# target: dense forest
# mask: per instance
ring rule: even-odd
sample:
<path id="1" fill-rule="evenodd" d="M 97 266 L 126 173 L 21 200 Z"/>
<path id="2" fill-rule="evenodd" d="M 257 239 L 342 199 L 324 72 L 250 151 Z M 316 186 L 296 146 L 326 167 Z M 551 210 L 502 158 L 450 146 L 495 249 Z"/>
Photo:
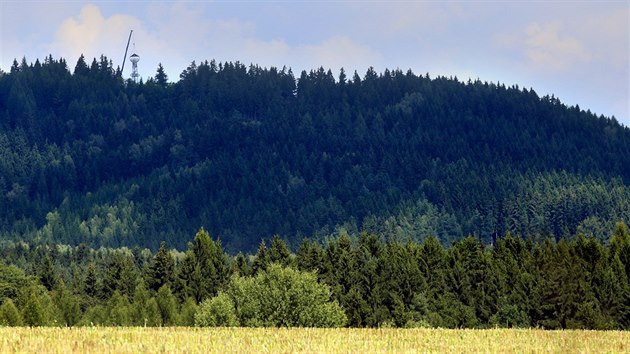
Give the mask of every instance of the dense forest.
<path id="1" fill-rule="evenodd" d="M 515 327 L 613 329 L 630 329 L 630 234 L 626 225 L 620 221 L 604 246 L 597 238 L 579 235 L 569 240 L 548 238 L 539 243 L 508 234 L 488 248 L 477 237 L 467 236 L 445 249 L 433 235 L 419 243 L 394 240 L 382 241 L 375 235 L 363 232 L 355 240 L 344 234 L 323 244 L 304 239 L 294 255 L 279 236 L 272 237 L 270 245 L 263 241 L 254 255 L 229 256 L 223 250 L 220 240 L 214 239 L 203 229 L 198 231 L 185 253 L 170 249 L 163 242 L 157 252 L 139 248 L 91 249 L 82 244 L 76 247 L 14 243 L 1 248 L 0 258 L 13 265 L 0 264 L 0 325 L 55 325 L 60 326 L 101 325 L 171 326 L 175 325 L 230 326 L 330 327 L 334 326 L 377 327 L 387 326 L 468 328 Z"/>
<path id="2" fill-rule="evenodd" d="M 43 245 L 148 248 L 155 253 L 162 240 L 182 251 L 191 237 L 201 226 L 221 239 L 223 247 L 232 254 L 255 251 L 262 239 L 277 235 L 295 252 L 304 236 L 323 245 L 340 237 L 359 238 L 362 232 L 377 236 L 381 242 L 424 242 L 432 235 L 446 248 L 455 241 L 480 248 L 498 244 L 504 234 L 520 235 L 539 244 L 551 236 L 556 242 L 582 234 L 608 247 L 610 231 L 630 214 L 630 129 L 610 118 L 565 105 L 553 96 L 540 97 L 534 90 L 501 84 L 416 74 L 399 70 L 368 71 L 363 75 L 319 69 L 294 75 L 290 69 L 266 68 L 238 63 L 193 62 L 174 83 L 161 68 L 145 82 L 125 81 L 105 56 L 90 62 L 81 56 L 73 67 L 50 56 L 42 62 L 15 61 L 9 72 L 0 72 L 0 240 Z M 541 244 L 529 248 L 549 247 L 564 252 L 565 243 Z M 483 312 L 479 321 L 489 321 L 489 312 Z M 378 246 L 387 251 L 389 243 Z"/>

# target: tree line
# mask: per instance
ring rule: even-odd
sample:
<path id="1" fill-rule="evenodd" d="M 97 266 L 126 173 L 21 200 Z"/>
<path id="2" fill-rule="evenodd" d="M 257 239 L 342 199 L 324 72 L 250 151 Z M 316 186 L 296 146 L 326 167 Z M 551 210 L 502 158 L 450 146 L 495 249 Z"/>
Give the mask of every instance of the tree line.
<path id="1" fill-rule="evenodd" d="M 540 96 L 532 89 L 474 80 L 462 81 L 455 77 L 437 77 L 400 70 L 368 71 L 363 75 L 319 69 L 294 74 L 289 68 L 266 68 L 234 62 L 192 62 L 173 83 L 160 67 L 146 82 L 125 81 L 105 56 L 88 61 L 82 55 L 73 67 L 65 60 L 50 56 L 39 62 L 15 61 L 9 72 L 0 73 L 0 211 L 0 239 L 113 248 L 138 245 L 157 251 L 160 239 L 181 250 L 200 225 L 219 236 L 229 252 L 254 252 L 262 236 L 279 234 L 296 250 L 305 234 L 320 242 L 345 232 L 357 238 L 360 230 L 398 236 L 420 243 L 433 234 L 446 245 L 471 233 L 488 246 L 507 233 L 529 235 L 538 242 L 552 234 L 557 240 L 583 233 L 605 242 L 616 221 L 630 215 L 630 130 L 613 119 L 563 104 L 556 96 Z"/>
<path id="2" fill-rule="evenodd" d="M 254 254 L 227 255 L 220 240 L 212 237 L 202 227 L 184 252 L 171 249 L 163 241 L 157 252 L 139 248 L 92 249 L 85 246 L 37 245 L 7 242 L 0 248 L 0 323 L 4 325 L 59 326 L 116 325 L 157 326 L 265 326 L 438 327 L 457 328 L 518 327 L 612 329 L 630 329 L 630 234 L 627 226 L 620 221 L 607 242 L 581 234 L 571 239 L 546 238 L 542 242 L 507 234 L 488 247 L 476 237 L 468 236 L 445 248 L 433 235 L 421 242 L 405 241 L 365 232 L 354 238 L 344 234 L 321 243 L 304 239 L 294 254 L 280 236 L 274 236 L 268 244 L 263 240 Z"/>

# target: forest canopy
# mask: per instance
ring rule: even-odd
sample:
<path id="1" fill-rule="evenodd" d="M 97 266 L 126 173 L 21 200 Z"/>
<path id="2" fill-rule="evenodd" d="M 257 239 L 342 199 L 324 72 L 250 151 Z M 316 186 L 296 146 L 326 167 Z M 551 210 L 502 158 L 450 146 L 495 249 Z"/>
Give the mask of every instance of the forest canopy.
<path id="1" fill-rule="evenodd" d="M 190 236 L 202 226 L 221 239 L 225 248 L 231 252 L 255 250 L 261 239 L 278 235 L 294 250 L 305 236 L 320 241 L 346 234 L 356 238 L 363 230 L 384 240 L 423 241 L 434 235 L 444 246 L 471 234 L 488 246 L 509 232 L 540 241 L 552 235 L 556 240 L 582 233 L 605 243 L 616 222 L 630 216 L 630 129 L 607 117 L 595 115 L 576 106 L 565 106 L 556 96 L 539 96 L 534 90 L 497 83 L 416 74 L 410 71 L 370 69 L 363 75 L 319 69 L 294 75 L 290 68 L 266 68 L 234 62 L 192 62 L 175 83 L 168 80 L 161 65 L 147 82 L 125 80 L 104 55 L 89 62 L 82 56 L 72 68 L 65 60 L 48 57 L 42 62 L 15 61 L 9 72 L 0 75 L 0 239 L 32 242 L 115 247 L 137 245 L 157 250 L 162 240 L 183 251 Z"/>

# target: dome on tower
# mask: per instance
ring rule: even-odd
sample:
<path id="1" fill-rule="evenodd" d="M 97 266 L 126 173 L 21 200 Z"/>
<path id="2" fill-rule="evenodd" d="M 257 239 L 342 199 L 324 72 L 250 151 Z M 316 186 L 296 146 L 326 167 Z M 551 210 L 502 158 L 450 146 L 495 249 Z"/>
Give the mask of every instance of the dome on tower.
<path id="1" fill-rule="evenodd" d="M 135 53 L 130 56 L 130 61 L 133 63 L 137 63 L 140 59 L 140 57 L 136 54 Z"/>

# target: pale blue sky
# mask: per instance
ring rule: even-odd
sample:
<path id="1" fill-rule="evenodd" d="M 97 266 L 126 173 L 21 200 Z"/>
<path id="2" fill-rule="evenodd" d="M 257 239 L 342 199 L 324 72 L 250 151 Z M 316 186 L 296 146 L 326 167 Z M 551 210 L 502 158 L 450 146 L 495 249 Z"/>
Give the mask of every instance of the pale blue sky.
<path id="1" fill-rule="evenodd" d="M 104 53 L 116 66 L 121 64 L 129 29 L 133 29 L 135 48 L 141 59 L 139 65 L 141 77 L 153 76 L 159 62 L 163 64 L 172 82 L 194 60 L 238 61 L 266 66 L 291 67 L 297 76 L 302 69 L 331 68 L 336 74 L 342 66 L 348 73 L 357 70 L 362 76 L 370 65 L 380 72 L 386 68 L 449 76 L 456 75 L 460 80 L 477 79 L 534 88 L 540 95 L 554 94 L 569 105 L 577 104 L 598 114 L 613 116 L 630 127 L 628 90 L 629 72 L 628 25 L 629 9 L 627 1 L 298 1 L 198 1 L 162 2 L 134 1 L 123 3 L 115 1 L 0 1 L 0 68 L 6 72 L 14 59 L 25 56 L 28 63 L 51 54 L 56 58 L 64 56 L 72 70 L 81 52 L 90 60 Z M 129 64 L 125 69 L 125 76 L 129 75 Z"/>

